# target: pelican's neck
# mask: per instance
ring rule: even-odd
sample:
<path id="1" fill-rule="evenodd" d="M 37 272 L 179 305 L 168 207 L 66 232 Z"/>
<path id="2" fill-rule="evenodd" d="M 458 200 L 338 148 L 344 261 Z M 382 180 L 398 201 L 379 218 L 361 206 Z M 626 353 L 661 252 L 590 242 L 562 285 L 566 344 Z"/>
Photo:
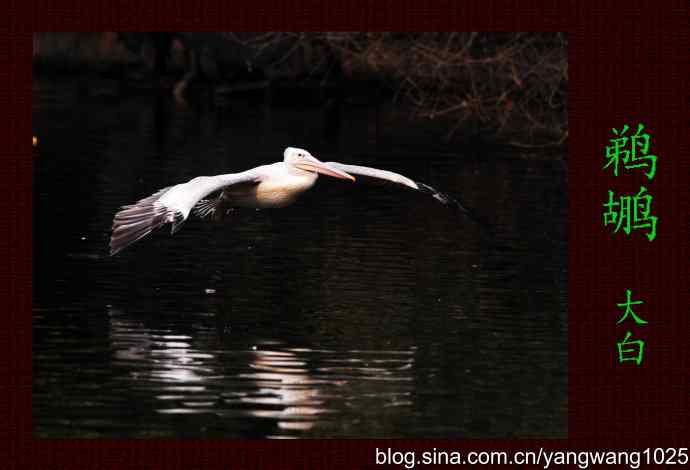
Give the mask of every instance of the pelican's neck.
<path id="1" fill-rule="evenodd" d="M 318 173 L 301 169 L 294 166 L 289 163 L 286 163 L 288 173 L 293 177 L 308 184 L 307 188 L 310 187 L 315 183 L 318 178 Z"/>

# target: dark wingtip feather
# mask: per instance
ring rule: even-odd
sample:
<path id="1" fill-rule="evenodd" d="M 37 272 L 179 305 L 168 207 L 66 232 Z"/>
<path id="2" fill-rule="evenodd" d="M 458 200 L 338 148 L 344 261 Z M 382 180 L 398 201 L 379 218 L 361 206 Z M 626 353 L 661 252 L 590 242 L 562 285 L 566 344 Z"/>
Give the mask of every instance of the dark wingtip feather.
<path id="1" fill-rule="evenodd" d="M 452 207 L 466 215 L 470 219 L 484 228 L 489 229 L 491 228 L 490 224 L 484 220 L 475 213 L 466 207 L 456 199 L 446 194 L 439 191 L 432 187 L 420 182 L 415 182 L 421 192 L 431 195 L 435 199 L 445 205 Z"/>
<path id="2" fill-rule="evenodd" d="M 441 192 L 430 186 L 420 182 L 415 182 L 421 192 L 431 195 L 435 199 L 445 205 L 452 206 L 458 209 L 464 213 L 469 213 L 468 209 L 455 199 L 451 197 L 446 194 Z"/>

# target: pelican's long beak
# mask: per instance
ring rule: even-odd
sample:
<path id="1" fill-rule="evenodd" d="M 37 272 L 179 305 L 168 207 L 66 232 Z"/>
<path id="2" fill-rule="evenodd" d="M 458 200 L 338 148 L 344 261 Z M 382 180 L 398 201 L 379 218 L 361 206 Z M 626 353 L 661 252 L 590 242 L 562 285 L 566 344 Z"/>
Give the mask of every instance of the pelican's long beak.
<path id="1" fill-rule="evenodd" d="M 341 179 L 348 179 L 355 182 L 355 177 L 345 172 L 331 166 L 311 156 L 307 156 L 301 161 L 295 164 L 296 167 L 307 171 L 311 171 Z"/>

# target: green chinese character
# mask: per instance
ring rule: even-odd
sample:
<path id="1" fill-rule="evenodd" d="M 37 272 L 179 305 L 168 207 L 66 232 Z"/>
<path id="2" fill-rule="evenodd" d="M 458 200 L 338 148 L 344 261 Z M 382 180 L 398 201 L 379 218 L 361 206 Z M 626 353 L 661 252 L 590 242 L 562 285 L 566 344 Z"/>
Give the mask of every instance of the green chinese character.
<path id="1" fill-rule="evenodd" d="M 618 176 L 619 162 L 621 158 L 626 161 L 629 157 L 629 151 L 625 149 L 629 138 L 625 136 L 629 128 L 626 124 L 620 131 L 614 128 L 612 130 L 613 134 L 620 137 L 608 139 L 614 145 L 606 147 L 606 157 L 608 161 L 603 168 L 604 170 L 613 164 L 613 170 L 614 176 Z"/>
<path id="2" fill-rule="evenodd" d="M 647 168 L 650 170 L 645 173 L 649 180 L 653 179 L 656 171 L 656 155 L 648 155 L 650 140 L 650 136 L 646 133 L 641 133 L 644 128 L 644 124 L 640 123 L 635 134 L 631 138 L 631 148 L 629 160 L 624 160 L 625 169 L 643 168 Z M 639 155 L 637 150 L 639 147 Z"/>
<path id="3" fill-rule="evenodd" d="M 619 308 L 624 308 L 625 312 L 623 316 L 617 321 L 617 325 L 621 323 L 631 314 L 635 323 L 643 325 L 649 323 L 636 315 L 632 308 L 633 305 L 640 305 L 644 303 L 642 300 L 631 301 L 631 290 L 626 288 L 626 300 L 624 303 L 620 303 L 616 304 Z"/>
<path id="4" fill-rule="evenodd" d="M 628 331 L 625 336 L 622 342 L 617 343 L 619 363 L 622 363 L 626 361 L 633 361 L 638 365 L 642 362 L 644 351 L 644 346 L 645 344 L 643 340 L 628 341 L 631 335 L 631 331 Z"/>
<path id="5" fill-rule="evenodd" d="M 615 225 L 614 233 L 617 233 L 622 226 L 624 232 L 629 235 L 632 229 L 648 229 L 647 237 L 649 241 L 655 240 L 656 234 L 657 216 L 650 215 L 653 198 L 643 185 L 635 196 L 625 195 L 620 196 L 618 201 L 614 200 L 614 192 L 608 189 L 608 202 L 602 205 L 608 210 L 603 214 L 604 226 L 611 225 Z"/>
<path id="6" fill-rule="evenodd" d="M 618 176 L 618 172 L 621 162 L 626 170 L 641 168 L 645 168 L 649 170 L 645 173 L 649 180 L 653 179 L 656 171 L 656 155 L 649 155 L 650 137 L 648 133 L 643 133 L 644 125 L 640 122 L 634 135 L 628 136 L 627 132 L 630 126 L 624 125 L 620 131 L 614 128 L 611 132 L 618 137 L 609 139 L 612 145 L 606 147 L 606 159 L 608 160 L 603 169 L 613 166 L 613 172 L 614 176 Z"/>

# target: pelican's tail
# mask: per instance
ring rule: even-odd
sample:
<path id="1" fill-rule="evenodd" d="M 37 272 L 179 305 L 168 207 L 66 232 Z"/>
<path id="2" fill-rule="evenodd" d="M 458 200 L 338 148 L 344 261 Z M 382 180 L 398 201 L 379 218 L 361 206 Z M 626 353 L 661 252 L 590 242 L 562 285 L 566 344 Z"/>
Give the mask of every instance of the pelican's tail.
<path id="1" fill-rule="evenodd" d="M 172 223 L 172 233 L 178 231 L 186 218 L 182 212 L 172 209 L 161 203 L 160 198 L 171 188 L 166 188 L 131 205 L 123 206 L 114 218 L 110 243 L 110 256 L 114 255 L 135 242 L 167 223 Z"/>

